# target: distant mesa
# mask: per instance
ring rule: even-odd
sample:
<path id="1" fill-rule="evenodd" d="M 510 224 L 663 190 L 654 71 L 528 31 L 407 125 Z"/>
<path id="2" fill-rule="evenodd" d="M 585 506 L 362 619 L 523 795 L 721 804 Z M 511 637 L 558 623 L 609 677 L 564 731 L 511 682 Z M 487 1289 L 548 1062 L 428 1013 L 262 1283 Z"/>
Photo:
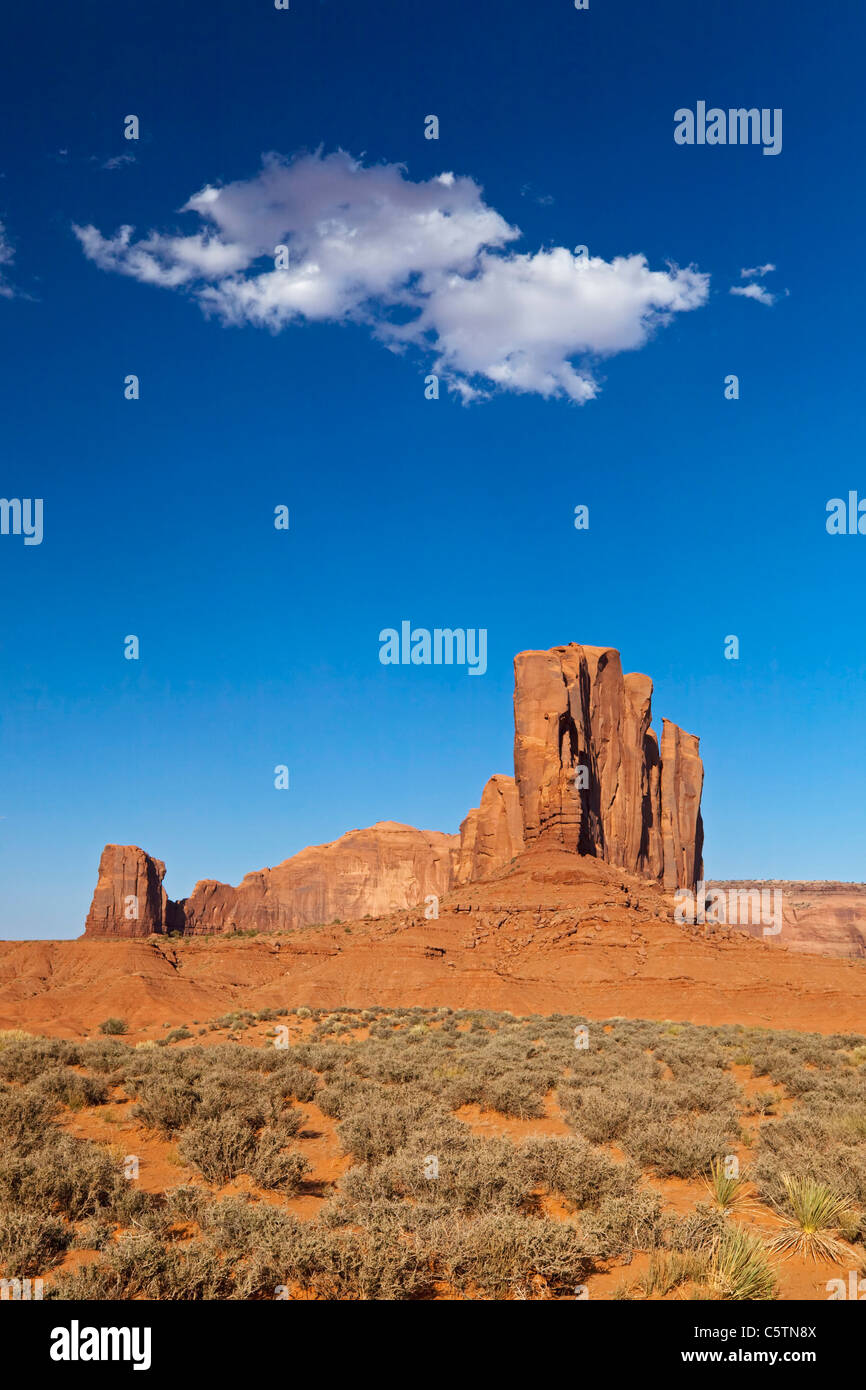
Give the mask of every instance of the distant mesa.
<path id="1" fill-rule="evenodd" d="M 236 888 L 211 879 L 198 882 L 189 898 L 175 903 L 163 891 L 164 864 L 136 846 L 107 845 L 101 857 L 98 881 L 84 931 L 90 937 L 141 937 L 174 931 L 187 935 L 242 930 L 275 931 L 386 914 L 417 905 L 461 885 L 497 877 L 527 847 L 540 840 L 660 883 L 665 889 L 693 888 L 702 874 L 703 831 L 700 810 L 703 775 L 698 738 L 663 720 L 661 746 L 650 727 L 652 683 L 648 676 L 623 673 L 617 650 L 574 644 L 518 654 L 514 663 L 514 778 L 497 773 L 485 785 L 478 808 L 469 811 L 456 835 L 422 830 L 387 820 L 346 834 L 332 843 L 307 848 L 274 868 L 248 873 Z"/>

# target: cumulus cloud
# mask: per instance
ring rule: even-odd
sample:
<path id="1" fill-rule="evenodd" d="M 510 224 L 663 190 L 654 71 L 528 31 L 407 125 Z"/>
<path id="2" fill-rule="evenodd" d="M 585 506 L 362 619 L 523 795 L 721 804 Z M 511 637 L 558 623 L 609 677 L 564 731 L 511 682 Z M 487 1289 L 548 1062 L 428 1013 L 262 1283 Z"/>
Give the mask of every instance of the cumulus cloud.
<path id="1" fill-rule="evenodd" d="M 731 286 L 730 294 L 753 300 L 769 307 L 775 304 L 780 296 L 771 292 L 762 284 L 755 282 L 762 279 L 768 274 L 776 270 L 776 265 L 769 263 L 762 266 L 741 269 L 740 276 L 744 279 L 748 279 L 753 282 L 743 286 Z M 785 297 L 790 292 L 786 289 L 781 292 Z"/>
<path id="2" fill-rule="evenodd" d="M 769 307 L 776 302 L 777 296 L 773 294 L 763 286 L 757 283 L 751 283 L 745 286 L 734 286 L 730 288 L 730 294 L 754 300 Z"/>
<path id="3" fill-rule="evenodd" d="M 745 279 L 762 278 L 767 274 L 776 270 L 775 264 L 769 263 L 762 266 L 741 269 L 740 276 Z"/>
<path id="4" fill-rule="evenodd" d="M 563 246 L 523 254 L 511 248 L 521 233 L 484 202 L 481 188 L 472 178 L 447 172 L 424 182 L 412 182 L 400 165 L 367 166 L 342 152 L 304 154 L 292 160 L 268 154 L 255 177 L 199 191 L 179 211 L 198 217 L 199 228 L 189 233 L 152 231 L 138 240 L 129 225 L 106 237 L 92 225 L 73 228 L 85 253 L 99 268 L 191 294 L 205 313 L 229 325 L 252 324 L 276 331 L 305 321 L 362 322 L 392 350 L 423 349 L 436 372 L 468 402 L 497 388 L 588 401 L 599 392 L 591 361 L 640 346 L 675 314 L 701 306 L 709 295 L 709 276 L 691 267 L 652 270 L 640 253 L 611 259 L 577 256 Z M 287 248 L 287 265 L 274 263 L 279 247 Z"/>

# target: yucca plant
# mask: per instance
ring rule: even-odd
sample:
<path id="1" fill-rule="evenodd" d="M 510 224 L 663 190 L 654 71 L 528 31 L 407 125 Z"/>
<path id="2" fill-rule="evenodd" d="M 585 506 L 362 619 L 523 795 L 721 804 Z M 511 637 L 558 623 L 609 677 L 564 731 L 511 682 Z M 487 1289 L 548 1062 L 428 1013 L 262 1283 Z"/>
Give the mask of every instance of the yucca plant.
<path id="1" fill-rule="evenodd" d="M 810 1257 L 814 1260 L 825 1259 L 835 1263 L 849 1255 L 849 1250 L 836 1234 L 849 1213 L 851 1204 L 844 1196 L 829 1186 L 810 1177 L 783 1174 L 781 1179 L 793 1218 L 786 1217 L 783 1228 L 772 1240 L 771 1247 L 787 1257 L 798 1254 Z"/>
<path id="2" fill-rule="evenodd" d="M 726 1301 L 766 1301 L 776 1298 L 777 1292 L 774 1274 L 768 1262 L 764 1244 L 760 1238 L 739 1225 L 731 1225 L 719 1238 L 715 1245 L 710 1263 L 708 1284 L 713 1296 Z"/>
<path id="3" fill-rule="evenodd" d="M 734 1176 L 726 1174 L 724 1161 L 717 1157 L 711 1161 L 708 1175 L 704 1176 L 704 1183 L 714 1203 L 719 1210 L 728 1212 L 736 1207 L 741 1209 L 746 1203 L 746 1179 L 742 1174 Z"/>

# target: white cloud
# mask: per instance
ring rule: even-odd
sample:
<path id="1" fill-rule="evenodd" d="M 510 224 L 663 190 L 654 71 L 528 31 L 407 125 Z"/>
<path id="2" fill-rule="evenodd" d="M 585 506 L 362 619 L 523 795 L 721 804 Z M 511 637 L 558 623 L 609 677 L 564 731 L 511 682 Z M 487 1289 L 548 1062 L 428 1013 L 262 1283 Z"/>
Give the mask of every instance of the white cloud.
<path id="1" fill-rule="evenodd" d="M 11 265 L 14 260 L 14 251 L 8 239 L 4 223 L 0 220 L 0 297 L 10 299 L 16 297 L 17 291 L 7 282 L 4 267 Z"/>
<path id="2" fill-rule="evenodd" d="M 776 270 L 776 265 L 769 263 L 762 266 L 745 269 L 741 269 L 740 274 L 741 278 L 747 279 L 756 278 L 762 278 L 767 274 Z"/>
<path id="3" fill-rule="evenodd" d="M 765 287 L 756 283 L 751 283 L 745 286 L 731 286 L 730 294 L 755 300 L 769 307 L 776 302 L 777 296 L 768 291 Z"/>
<path id="4" fill-rule="evenodd" d="M 269 154 L 256 176 L 220 187 L 205 186 L 180 211 L 198 216 L 200 228 L 188 234 L 152 232 L 137 241 L 128 225 L 106 238 L 93 226 L 73 228 L 86 255 L 101 268 L 191 294 L 205 312 L 228 324 L 250 323 L 277 331 L 303 321 L 363 322 L 393 350 L 416 347 L 430 352 L 434 369 L 467 401 L 498 388 L 587 401 L 598 394 L 590 360 L 642 346 L 657 326 L 706 302 L 710 277 L 690 267 L 651 271 L 642 255 L 579 258 L 561 247 L 526 254 L 507 249 L 521 234 L 485 202 L 475 180 L 448 172 L 424 182 L 411 182 L 400 165 L 365 166 L 341 152 L 306 154 L 289 161 Z M 289 247 L 288 268 L 274 268 L 276 247 Z"/>

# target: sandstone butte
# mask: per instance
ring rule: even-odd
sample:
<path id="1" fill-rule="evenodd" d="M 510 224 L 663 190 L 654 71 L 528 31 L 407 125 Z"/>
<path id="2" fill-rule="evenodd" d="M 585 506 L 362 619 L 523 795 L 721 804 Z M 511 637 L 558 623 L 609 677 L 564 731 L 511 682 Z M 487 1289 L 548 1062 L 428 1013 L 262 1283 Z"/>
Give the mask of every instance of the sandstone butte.
<path id="1" fill-rule="evenodd" d="M 69 1037 L 92 1035 L 102 1020 L 116 1015 L 128 1022 L 130 1042 L 160 1039 L 168 1026 L 195 1026 L 237 1010 L 384 1006 L 506 1010 L 518 1015 L 554 1013 L 604 1019 L 616 1016 L 817 1031 L 823 1033 L 862 1032 L 866 1015 L 866 971 L 862 961 L 789 951 L 770 938 L 754 940 L 743 929 L 676 924 L 671 895 L 658 883 L 540 838 L 494 878 L 453 887 L 440 899 L 438 919 L 427 919 L 423 903 L 376 918 L 277 934 L 165 937 L 0 942 L 0 1026 Z M 206 1032 L 198 1041 L 219 1041 L 222 1035 Z"/>
<path id="2" fill-rule="evenodd" d="M 494 877 L 536 840 L 658 882 L 668 889 L 693 886 L 702 873 L 703 832 L 700 811 L 703 770 L 696 737 L 663 720 L 661 746 L 650 727 L 652 682 L 646 675 L 624 674 L 615 649 L 570 644 L 549 650 L 521 652 L 514 661 L 514 778 L 495 774 L 484 787 L 479 806 L 468 813 L 457 835 L 422 830 L 388 821 L 350 832 L 330 844 L 307 848 L 279 865 L 247 874 L 236 888 L 214 880 L 199 880 L 189 898 L 173 903 L 163 890 L 164 864 L 137 846 L 106 845 L 101 857 L 98 881 L 84 931 L 88 937 L 143 937 L 171 932 L 194 935 L 246 930 L 273 931 L 379 916 L 443 896 L 453 887 Z"/>
<path id="3" fill-rule="evenodd" d="M 247 875 L 237 887 L 206 880 L 179 904 L 164 894 L 164 864 L 135 846 L 106 846 L 83 940 L 0 942 L 0 1025 L 82 1037 L 111 1015 L 127 1019 L 134 1041 L 160 1037 L 166 1025 L 207 1020 L 237 1009 L 409 1005 L 682 1020 L 833 1032 L 862 1029 L 866 1011 L 866 972 L 863 968 L 866 885 L 782 883 L 783 932 L 753 940 L 761 928 L 677 924 L 671 889 L 702 880 L 701 767 L 697 739 L 666 722 L 659 745 L 649 727 L 651 684 L 645 676 L 623 675 L 615 650 L 571 645 L 517 656 L 515 663 L 515 776 L 494 775 L 454 836 L 385 822 L 303 851 L 276 867 Z M 138 902 L 138 918 L 127 917 L 130 900 Z M 437 899 L 438 917 L 424 901 Z"/>

